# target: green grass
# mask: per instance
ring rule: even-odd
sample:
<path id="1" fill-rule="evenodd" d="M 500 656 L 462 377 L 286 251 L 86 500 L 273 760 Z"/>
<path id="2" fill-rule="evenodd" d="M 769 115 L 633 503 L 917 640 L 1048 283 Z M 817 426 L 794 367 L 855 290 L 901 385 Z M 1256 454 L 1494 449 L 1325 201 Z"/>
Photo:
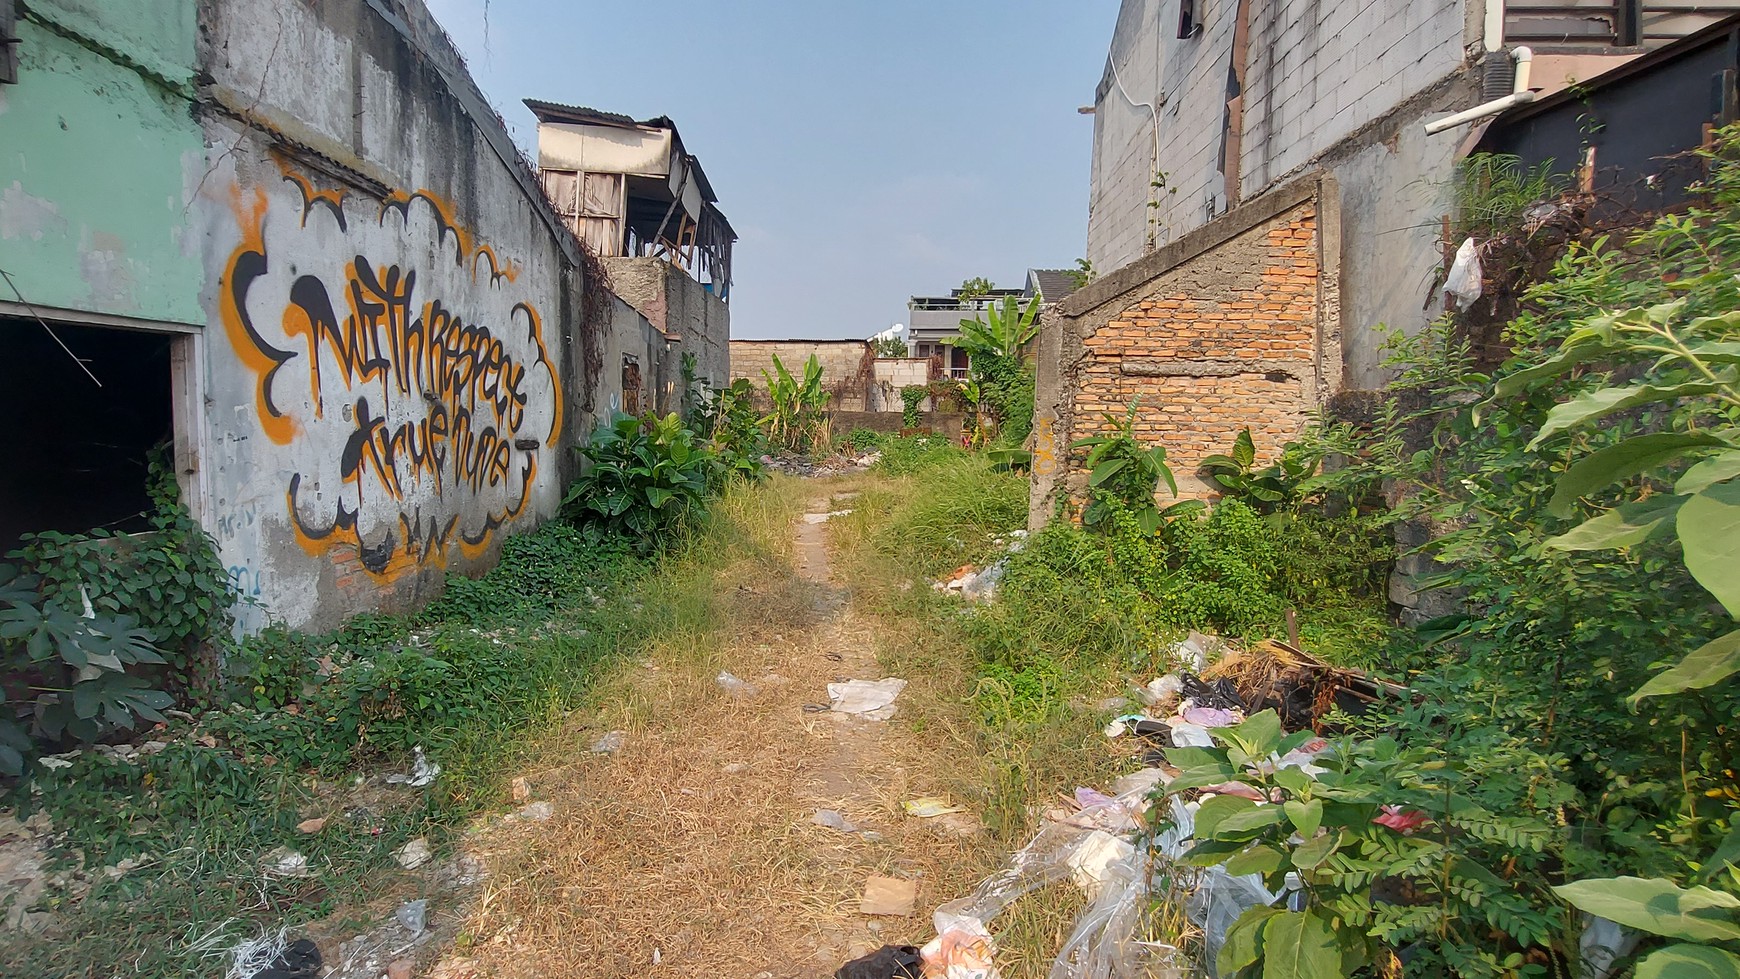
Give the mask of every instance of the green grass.
<path id="1" fill-rule="evenodd" d="M 397 867 L 391 854 L 411 838 L 426 836 L 438 852 L 476 815 L 508 804 L 507 783 L 613 670 L 616 662 L 658 641 L 707 648 L 706 636 L 721 624 L 712 578 L 717 568 L 750 555 L 771 569 L 780 566 L 796 494 L 789 482 L 770 487 L 737 487 L 715 502 L 710 519 L 664 557 L 648 563 L 556 523 L 508 542 L 500 566 L 479 580 L 453 579 L 445 596 L 415 617 L 364 616 L 336 633 L 312 637 L 276 632 L 245 644 L 232 662 L 235 703 L 201 712 L 198 724 L 155 735 L 172 747 L 133 766 L 84 752 L 70 768 L 47 773 L 12 802 L 49 811 L 61 839 L 60 864 L 98 867 L 126 857 L 146 861 L 117 880 L 98 873 L 88 894 L 78 901 L 51 895 L 60 928 L 42 937 L 11 936 L 0 950 L 0 976 L 116 975 L 191 976 L 221 973 L 223 967 L 191 950 L 196 939 L 217 932 L 225 946 L 262 928 L 294 927 L 335 914 L 356 917 L 362 904 L 399 890 L 414 898 L 423 884 Z M 416 744 L 444 768 L 429 789 L 352 787 L 353 774 L 403 771 Z M 286 844 L 308 857 L 310 876 L 284 879 L 262 872 L 270 851 Z M 332 817 L 319 835 L 298 834 L 296 822 L 313 814 Z"/>

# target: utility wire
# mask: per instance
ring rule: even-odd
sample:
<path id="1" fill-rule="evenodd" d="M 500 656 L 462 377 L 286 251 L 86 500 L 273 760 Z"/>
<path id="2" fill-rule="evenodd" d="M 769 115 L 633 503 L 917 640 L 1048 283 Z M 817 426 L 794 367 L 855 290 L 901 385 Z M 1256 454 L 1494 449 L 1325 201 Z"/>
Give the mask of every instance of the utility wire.
<path id="1" fill-rule="evenodd" d="M 83 360 L 74 354 L 28 301 L 22 295 L 9 273 L 0 267 L 0 277 L 4 279 L 17 299 L 49 335 L 100 389 L 103 385 L 90 370 Z"/>

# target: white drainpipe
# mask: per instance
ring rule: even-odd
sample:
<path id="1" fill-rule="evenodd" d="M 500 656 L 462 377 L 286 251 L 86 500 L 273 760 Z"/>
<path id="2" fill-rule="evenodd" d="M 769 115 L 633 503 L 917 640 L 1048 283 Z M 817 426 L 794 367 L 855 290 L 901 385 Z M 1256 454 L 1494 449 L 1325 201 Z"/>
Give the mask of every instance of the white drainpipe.
<path id="1" fill-rule="evenodd" d="M 1516 65 L 1515 78 L 1512 94 L 1425 124 L 1425 132 L 1430 135 L 1440 133 L 1467 123 L 1495 115 L 1513 107 L 1534 101 L 1535 93 L 1528 88 L 1532 51 L 1527 46 L 1517 46 L 1511 53 Z"/>

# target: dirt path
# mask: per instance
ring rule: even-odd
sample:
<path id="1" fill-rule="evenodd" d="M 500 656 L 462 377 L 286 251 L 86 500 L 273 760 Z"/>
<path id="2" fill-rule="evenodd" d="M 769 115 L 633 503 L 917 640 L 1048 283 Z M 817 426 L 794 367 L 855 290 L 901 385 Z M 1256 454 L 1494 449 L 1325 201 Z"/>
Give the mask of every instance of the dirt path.
<path id="1" fill-rule="evenodd" d="M 822 492 L 793 526 L 789 568 L 778 574 L 750 557 L 728 565 L 713 581 L 715 600 L 725 604 L 725 633 L 693 636 L 665 645 L 629 669 L 568 746 L 558 746 L 548 769 L 527 774 L 533 798 L 551 803 L 551 819 L 513 826 L 489 838 L 490 881 L 461 949 L 485 976 L 648 976 L 795 979 L 830 975 L 844 960 L 885 944 L 921 943 L 930 936 L 929 910 L 969 885 L 984 861 L 982 834 L 960 816 L 918 821 L 901 812 L 900 801 L 941 792 L 958 759 L 904 717 L 879 722 L 812 709 L 826 704 L 829 681 L 880 678 L 874 622 L 855 608 L 832 570 L 828 525 L 819 514 L 850 506 L 849 495 Z M 871 875 L 916 882 L 917 907 L 909 917 L 860 915 L 859 899 Z M 591 754 L 591 741 L 607 730 L 623 730 L 623 747 L 615 754 Z M 818 809 L 838 810 L 859 829 L 848 833 L 813 822 Z M 717 681 L 722 670 L 750 684 L 734 694 Z"/>

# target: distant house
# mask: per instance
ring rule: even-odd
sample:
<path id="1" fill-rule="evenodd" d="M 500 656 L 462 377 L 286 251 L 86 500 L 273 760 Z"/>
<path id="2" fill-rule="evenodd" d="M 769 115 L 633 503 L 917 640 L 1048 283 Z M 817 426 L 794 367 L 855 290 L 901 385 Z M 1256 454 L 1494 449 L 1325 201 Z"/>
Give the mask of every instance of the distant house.
<path id="1" fill-rule="evenodd" d="M 966 298 L 959 289 L 951 290 L 947 296 L 913 296 L 908 303 L 908 341 L 913 357 L 923 358 L 942 357 L 944 372 L 957 379 L 966 377 L 970 359 L 966 353 L 948 344 L 958 336 L 962 319 L 984 318 L 986 309 L 1012 296 L 1022 303 L 1036 296 L 1047 306 L 1060 300 L 1078 288 L 1069 273 L 1062 270 L 1029 269 L 1022 289 L 994 289 L 981 295 Z"/>

